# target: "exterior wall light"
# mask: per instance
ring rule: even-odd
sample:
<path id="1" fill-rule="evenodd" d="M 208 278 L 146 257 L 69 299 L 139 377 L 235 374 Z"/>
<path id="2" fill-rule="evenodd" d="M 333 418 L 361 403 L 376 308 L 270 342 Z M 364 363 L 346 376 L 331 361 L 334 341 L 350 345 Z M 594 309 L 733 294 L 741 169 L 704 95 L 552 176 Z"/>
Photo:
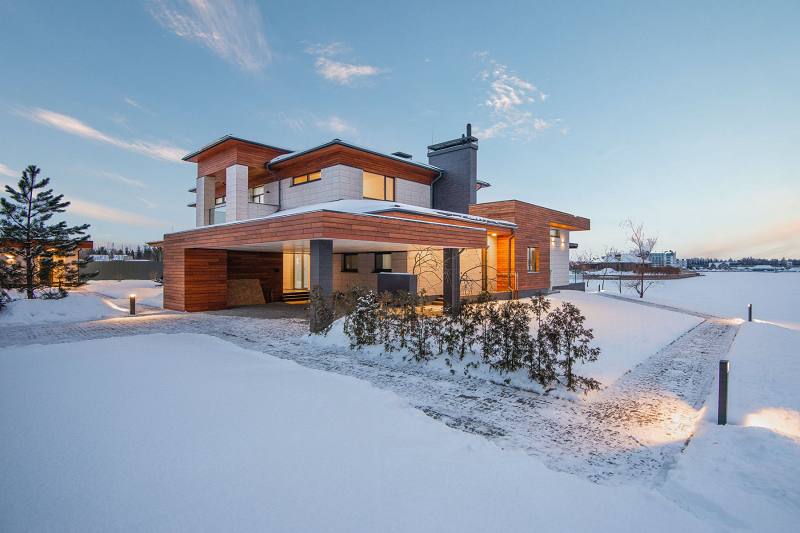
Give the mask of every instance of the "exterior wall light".
<path id="1" fill-rule="evenodd" d="M 491 236 L 496 237 L 497 237 L 497 233 L 491 233 Z"/>
<path id="2" fill-rule="evenodd" d="M 135 297 L 136 295 L 132 293 L 131 295 L 130 293 L 130 315 L 134 315 L 136 314 L 135 309 Z"/>

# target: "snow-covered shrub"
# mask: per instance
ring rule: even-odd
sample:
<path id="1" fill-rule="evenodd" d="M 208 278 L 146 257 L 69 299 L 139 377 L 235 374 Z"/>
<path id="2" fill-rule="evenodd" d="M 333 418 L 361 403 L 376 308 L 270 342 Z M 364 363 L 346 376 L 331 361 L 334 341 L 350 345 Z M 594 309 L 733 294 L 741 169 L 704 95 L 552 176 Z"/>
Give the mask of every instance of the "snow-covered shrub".
<path id="1" fill-rule="evenodd" d="M 594 379 L 576 375 L 571 371 L 575 362 L 595 362 L 600 354 L 600 348 L 589 348 L 589 342 L 594 338 L 592 329 L 584 329 L 585 317 L 581 314 L 578 308 L 569 302 L 563 302 L 561 307 L 550 314 L 549 319 L 553 331 L 552 346 L 557 365 L 563 370 L 563 383 L 571 392 L 580 389 L 587 391 L 599 389 L 600 383 Z"/>
<path id="2" fill-rule="evenodd" d="M 318 284 L 312 287 L 309 297 L 309 329 L 312 334 L 321 334 L 326 335 L 330 329 L 335 319 L 334 296 L 324 294 L 324 290 L 322 286 Z"/>
<path id="3" fill-rule="evenodd" d="M 366 345 L 377 344 L 379 328 L 379 319 L 378 312 L 380 305 L 376 293 L 358 283 L 347 291 L 345 301 L 353 310 L 346 314 L 344 320 L 344 331 L 351 340 L 351 348 L 360 348 Z"/>

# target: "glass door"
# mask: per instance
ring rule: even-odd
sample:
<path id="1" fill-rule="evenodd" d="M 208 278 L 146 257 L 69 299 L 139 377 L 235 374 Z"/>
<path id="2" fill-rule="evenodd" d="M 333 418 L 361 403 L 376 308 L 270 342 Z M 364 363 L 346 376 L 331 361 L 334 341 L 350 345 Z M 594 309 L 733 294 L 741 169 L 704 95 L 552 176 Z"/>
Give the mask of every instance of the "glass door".
<path id="1" fill-rule="evenodd" d="M 310 254 L 295 253 L 293 256 L 293 289 L 298 290 L 308 290 L 310 277 L 309 269 L 310 259 Z"/>

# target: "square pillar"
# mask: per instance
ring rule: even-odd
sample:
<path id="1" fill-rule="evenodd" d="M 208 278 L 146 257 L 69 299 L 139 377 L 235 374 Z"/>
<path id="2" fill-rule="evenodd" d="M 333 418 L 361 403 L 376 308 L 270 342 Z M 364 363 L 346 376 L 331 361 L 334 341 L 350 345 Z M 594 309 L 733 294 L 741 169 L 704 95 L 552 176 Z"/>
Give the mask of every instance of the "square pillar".
<path id="1" fill-rule="evenodd" d="M 210 210 L 214 208 L 215 203 L 215 191 L 216 179 L 211 176 L 197 177 L 196 184 L 196 227 L 209 226 L 212 222 L 209 215 Z"/>
<path id="2" fill-rule="evenodd" d="M 443 298 L 445 310 L 453 311 L 458 309 L 460 302 L 460 251 L 456 248 L 445 248 L 443 251 Z"/>
<path id="3" fill-rule="evenodd" d="M 226 168 L 226 222 L 230 222 L 244 220 L 248 220 L 248 166 L 236 164 Z"/>
<path id="4" fill-rule="evenodd" d="M 316 285 L 321 285 L 323 289 L 323 294 L 332 294 L 333 290 L 333 241 L 329 239 L 312 239 L 310 242 L 309 289 L 312 289 Z"/>

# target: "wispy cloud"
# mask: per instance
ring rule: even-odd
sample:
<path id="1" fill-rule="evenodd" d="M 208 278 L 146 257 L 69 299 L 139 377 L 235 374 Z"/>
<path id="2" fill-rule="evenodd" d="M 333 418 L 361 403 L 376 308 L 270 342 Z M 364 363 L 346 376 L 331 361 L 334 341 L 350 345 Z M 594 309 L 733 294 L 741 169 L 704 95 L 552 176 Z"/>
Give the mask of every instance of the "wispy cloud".
<path id="1" fill-rule="evenodd" d="M 359 135 L 356 127 L 348 123 L 343 119 L 335 115 L 324 118 L 316 116 L 315 114 L 305 110 L 301 110 L 290 114 L 284 111 L 276 112 L 274 116 L 289 127 L 297 131 L 303 131 L 316 129 L 337 134 L 349 134 L 355 136 Z"/>
<path id="2" fill-rule="evenodd" d="M 489 126 L 476 125 L 476 133 L 483 138 L 502 137 L 530 139 L 538 137 L 551 128 L 556 127 L 563 133 L 567 134 L 567 129 L 562 123 L 564 119 L 545 119 L 534 116 L 532 105 L 537 102 L 537 95 L 543 103 L 549 96 L 539 91 L 534 84 L 522 79 L 506 66 L 489 57 L 488 51 L 473 53 L 474 58 L 479 58 L 486 67 L 479 71 L 475 79 L 482 84 L 488 84 L 485 101 L 480 105 L 490 109 Z"/>
<path id="3" fill-rule="evenodd" d="M 143 202 L 147 207 L 151 209 L 157 206 L 156 205 L 155 203 L 151 201 L 141 197 L 137 197 L 137 199 Z"/>
<path id="4" fill-rule="evenodd" d="M 159 24 L 176 35 L 205 46 L 224 59 L 246 71 L 255 72 L 262 70 L 271 60 L 272 55 L 264 34 L 262 16 L 257 4 L 250 0 L 149 0 L 149 12 Z"/>
<path id="5" fill-rule="evenodd" d="M 5 165 L 4 164 L 0 164 L 0 174 L 5 175 L 11 177 L 19 177 L 21 176 L 21 172 L 17 172 L 12 170 Z"/>
<path id="6" fill-rule="evenodd" d="M 141 181 L 134 179 L 128 178 L 119 174 L 102 170 L 83 168 L 78 168 L 77 171 L 83 173 L 105 178 L 136 187 L 143 188 L 147 187 L 147 185 Z"/>
<path id="7" fill-rule="evenodd" d="M 156 159 L 171 161 L 179 161 L 188 151 L 164 142 L 157 143 L 141 140 L 135 140 L 129 141 L 110 136 L 95 129 L 75 118 L 40 108 L 18 108 L 13 111 L 17 116 L 81 137 L 106 143 Z"/>
<path id="8" fill-rule="evenodd" d="M 335 42 L 328 45 L 314 44 L 303 41 L 307 46 L 304 53 L 316 56 L 315 65 L 317 71 L 324 79 L 340 85 L 353 87 L 363 84 L 372 77 L 392 70 L 368 65 L 356 64 L 350 61 L 339 61 L 331 59 L 332 57 L 345 54 L 352 50 L 341 42 Z"/>
<path id="9" fill-rule="evenodd" d="M 157 116 L 157 114 L 147 108 L 127 97 L 124 97 L 124 101 L 128 104 L 132 106 L 153 116 Z"/>
<path id="10" fill-rule="evenodd" d="M 170 223 L 144 215 L 107 206 L 75 198 L 69 197 L 71 204 L 67 209 L 67 213 L 79 215 L 82 217 L 142 228 L 160 229 L 164 229 L 170 226 Z"/>
<path id="11" fill-rule="evenodd" d="M 349 133 L 354 135 L 358 134 L 356 128 L 346 123 L 345 121 L 334 115 L 328 119 L 319 121 L 316 124 L 320 129 L 330 131 L 336 133 Z"/>

